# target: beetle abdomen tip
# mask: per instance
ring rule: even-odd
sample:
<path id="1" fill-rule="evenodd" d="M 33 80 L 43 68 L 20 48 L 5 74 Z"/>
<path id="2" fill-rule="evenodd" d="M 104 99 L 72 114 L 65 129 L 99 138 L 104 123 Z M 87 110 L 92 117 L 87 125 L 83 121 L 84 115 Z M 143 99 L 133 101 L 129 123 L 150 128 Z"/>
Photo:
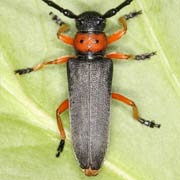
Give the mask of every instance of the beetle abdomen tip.
<path id="1" fill-rule="evenodd" d="M 98 175 L 98 171 L 100 170 L 94 170 L 90 168 L 86 169 L 83 169 L 84 172 L 86 176 L 94 176 Z"/>

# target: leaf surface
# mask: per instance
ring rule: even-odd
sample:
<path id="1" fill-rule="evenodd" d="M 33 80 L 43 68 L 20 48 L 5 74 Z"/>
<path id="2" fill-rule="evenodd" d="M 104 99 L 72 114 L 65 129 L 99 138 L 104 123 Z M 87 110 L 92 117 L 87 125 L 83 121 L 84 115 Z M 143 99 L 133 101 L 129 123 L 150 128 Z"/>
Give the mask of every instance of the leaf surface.
<path id="1" fill-rule="evenodd" d="M 40 71 L 23 76 L 14 75 L 13 70 L 21 68 L 30 67 L 43 61 L 54 59 L 61 56 L 74 54 L 74 50 L 56 39 L 56 34 L 58 27 L 47 14 L 52 11 L 59 15 L 64 21 L 71 25 L 71 30 L 68 34 L 73 36 L 76 30 L 74 22 L 51 8 L 39 0 L 17 0 L 13 1 L 7 0 L 0 3 L 0 99 L 0 179 L 7 180 L 34 180 L 63 179 L 84 180 L 89 178 L 84 176 L 79 167 L 72 150 L 70 129 L 68 112 L 64 113 L 62 117 L 68 138 L 64 151 L 59 159 L 54 157 L 59 140 L 55 117 L 55 111 L 61 102 L 68 97 L 66 70 L 66 65 L 49 66 Z M 143 126 L 132 120 L 132 109 L 121 103 L 112 100 L 111 111 L 111 118 L 110 141 L 104 165 L 98 176 L 93 179 L 108 180 L 114 179 L 121 180 L 179 180 L 180 158 L 179 148 L 180 125 L 178 122 L 180 118 L 180 37 L 177 29 L 180 25 L 179 12 L 180 2 L 175 0 L 169 1 L 156 0 L 149 1 L 141 0 L 134 0 L 132 4 L 124 9 L 114 17 L 108 20 L 106 31 L 108 35 L 119 29 L 118 18 L 123 15 L 134 10 L 143 10 L 143 15 L 128 21 L 128 32 L 121 40 L 109 46 L 107 52 L 115 51 L 133 54 L 139 54 L 156 50 L 158 54 L 149 61 L 142 62 L 128 61 L 114 61 L 114 71 L 112 91 L 123 94 L 133 100 L 138 105 L 142 118 L 153 119 L 162 124 L 161 129 L 151 129 Z M 81 0 L 75 1 L 71 0 L 65 1 L 59 0 L 55 2 L 66 8 L 70 9 L 76 14 L 89 10 L 95 10 L 102 13 L 119 4 L 118 0 L 103 2 L 93 0 L 88 2 Z"/>

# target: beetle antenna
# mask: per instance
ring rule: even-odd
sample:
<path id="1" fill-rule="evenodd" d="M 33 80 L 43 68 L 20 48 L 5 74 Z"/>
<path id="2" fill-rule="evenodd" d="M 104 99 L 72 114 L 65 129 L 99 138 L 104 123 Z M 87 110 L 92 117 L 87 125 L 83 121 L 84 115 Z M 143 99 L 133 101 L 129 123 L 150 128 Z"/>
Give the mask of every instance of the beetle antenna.
<path id="1" fill-rule="evenodd" d="M 109 18 L 113 16 L 123 8 L 131 3 L 133 0 L 125 0 L 125 1 L 115 8 L 109 10 L 101 17 L 105 18 Z"/>
<path id="2" fill-rule="evenodd" d="M 70 18 L 75 19 L 77 18 L 77 15 L 76 15 L 71 11 L 67 9 L 65 9 L 61 7 L 52 1 L 48 0 L 41 0 L 48 4 L 48 6 L 50 6 L 56 9 L 62 13 L 66 16 Z"/>

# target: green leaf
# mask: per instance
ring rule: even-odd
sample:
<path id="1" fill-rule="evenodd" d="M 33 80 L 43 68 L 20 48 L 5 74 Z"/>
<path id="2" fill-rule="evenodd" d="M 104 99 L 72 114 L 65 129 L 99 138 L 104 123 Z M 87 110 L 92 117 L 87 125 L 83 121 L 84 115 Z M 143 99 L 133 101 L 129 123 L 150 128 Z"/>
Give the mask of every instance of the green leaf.
<path id="1" fill-rule="evenodd" d="M 173 1 L 153 0 L 149 1 L 141 0 L 134 0 L 131 5 L 125 8 L 113 18 L 108 19 L 106 31 L 108 35 L 119 29 L 118 18 L 127 13 L 134 10 L 143 10 L 143 15 L 128 21 L 128 32 L 122 39 L 109 47 L 108 52 L 114 51 L 135 54 L 157 51 L 157 55 L 149 61 L 114 61 L 114 74 L 112 91 L 123 94 L 136 102 L 143 118 L 153 119 L 162 124 L 161 129 L 152 129 L 145 127 L 134 121 L 131 115 L 133 109 L 113 100 L 111 107 L 111 118 L 110 141 L 104 164 L 98 176 L 93 178 L 100 180 L 109 180 L 113 179 L 122 180 L 178 180 L 180 165 L 179 141 L 180 131 L 180 92 L 180 37 L 177 30 L 180 25 L 179 13 L 180 1 Z M 7 180 L 28 180 L 71 179 L 75 180 L 88 179 L 81 171 L 73 154 L 68 112 L 64 113 L 62 117 L 68 138 L 64 151 L 59 159 L 55 158 L 56 149 L 59 142 L 59 137 L 56 125 L 55 111 L 59 104 L 68 97 L 66 70 L 66 65 L 49 66 L 40 71 L 23 76 L 16 76 L 13 71 L 17 69 L 32 66 L 46 60 L 51 60 L 64 55 L 74 54 L 74 50 L 56 39 L 56 34 L 58 27 L 50 18 L 48 14 L 51 10 L 59 15 L 56 10 L 49 7 L 40 0 L 17 0 L 13 1 L 7 0 L 0 2 L 0 122 L 0 179 Z M 120 4 L 119 0 L 103 2 L 92 0 L 88 2 L 81 0 L 74 1 L 70 0 L 66 1 L 58 0 L 56 2 L 65 8 L 69 8 L 76 14 L 89 10 L 95 10 L 103 13 L 109 9 Z M 61 18 L 72 26 L 69 35 L 73 36 L 76 30 L 73 21 L 60 14 Z"/>

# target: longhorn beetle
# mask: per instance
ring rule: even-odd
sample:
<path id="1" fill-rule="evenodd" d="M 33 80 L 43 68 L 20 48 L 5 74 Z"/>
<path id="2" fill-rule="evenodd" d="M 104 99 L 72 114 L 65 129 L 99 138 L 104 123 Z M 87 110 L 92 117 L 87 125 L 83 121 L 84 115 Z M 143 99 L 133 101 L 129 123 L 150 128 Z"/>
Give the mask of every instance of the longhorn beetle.
<path id="1" fill-rule="evenodd" d="M 57 37 L 65 43 L 74 47 L 76 54 L 72 56 L 70 55 L 61 57 L 49 62 L 44 62 L 30 68 L 20 69 L 14 71 L 20 75 L 39 70 L 50 64 L 58 64 L 67 63 L 67 70 L 69 94 L 69 101 L 68 99 L 61 103 L 56 112 L 57 123 L 60 134 L 60 142 L 58 147 L 56 156 L 58 157 L 63 150 L 65 143 L 66 136 L 60 115 L 67 109 L 70 107 L 71 125 L 73 147 L 77 158 L 79 160 L 80 166 L 84 171 L 85 175 L 89 176 L 93 176 L 97 175 L 103 161 L 107 147 L 108 142 L 110 107 L 110 101 L 111 97 L 132 107 L 134 119 L 146 126 L 153 128 L 155 127 L 160 128 L 160 124 L 157 124 L 153 121 L 146 120 L 140 117 L 137 106 L 133 101 L 122 95 L 115 93 L 111 93 L 111 88 L 113 68 L 113 64 L 111 59 L 126 60 L 145 60 L 156 54 L 156 52 L 147 53 L 139 55 L 126 54 L 114 52 L 105 55 L 105 53 L 107 46 L 119 39 L 126 33 L 127 29 L 126 21 L 139 15 L 143 12 L 139 11 L 134 11 L 119 18 L 119 21 L 122 25 L 123 28 L 109 36 L 104 33 L 104 29 L 106 25 L 106 19 L 113 16 L 126 6 L 130 4 L 133 0 L 126 0 L 115 8 L 109 10 L 103 14 L 98 13 L 100 12 L 90 11 L 84 12 L 78 15 L 74 14 L 72 11 L 63 8 L 49 0 L 42 0 L 50 6 L 56 9 L 68 17 L 75 20 L 77 32 L 74 38 L 62 34 L 69 29 L 68 25 L 56 16 L 50 13 L 53 17 L 52 19 L 56 21 L 56 23 L 60 25 L 57 35 Z"/>

